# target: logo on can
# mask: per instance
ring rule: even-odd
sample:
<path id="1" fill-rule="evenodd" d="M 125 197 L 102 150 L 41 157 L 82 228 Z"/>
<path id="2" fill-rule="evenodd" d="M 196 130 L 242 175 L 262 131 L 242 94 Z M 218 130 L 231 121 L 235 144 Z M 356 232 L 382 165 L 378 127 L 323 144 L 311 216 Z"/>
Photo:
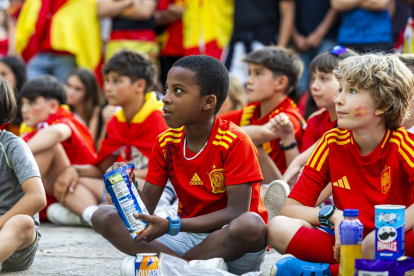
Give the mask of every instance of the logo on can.
<path id="1" fill-rule="evenodd" d="M 138 254 L 136 255 L 135 264 L 135 275 L 138 276 L 157 276 L 159 275 L 159 271 L 158 266 L 159 261 L 158 257 L 156 253 L 141 253 L 143 254 Z"/>
<path id="2" fill-rule="evenodd" d="M 376 255 L 376 259 L 389 260 L 395 260 L 404 255 L 405 247 L 404 243 L 405 237 L 405 206 L 399 205 L 375 205 L 375 233 Z"/>

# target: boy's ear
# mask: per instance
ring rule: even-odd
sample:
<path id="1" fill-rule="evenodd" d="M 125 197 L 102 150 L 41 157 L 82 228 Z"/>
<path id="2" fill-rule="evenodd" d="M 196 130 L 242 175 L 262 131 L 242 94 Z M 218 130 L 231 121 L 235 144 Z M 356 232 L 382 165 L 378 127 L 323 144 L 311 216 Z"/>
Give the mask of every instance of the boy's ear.
<path id="1" fill-rule="evenodd" d="M 288 76 L 282 75 L 277 77 L 276 76 L 274 83 L 274 87 L 275 91 L 285 91 L 285 90 L 287 86 L 289 81 L 287 77 Z"/>
<path id="2" fill-rule="evenodd" d="M 217 102 L 217 97 L 213 94 L 205 96 L 205 99 L 203 105 L 203 110 L 205 111 L 216 108 Z"/>
<path id="3" fill-rule="evenodd" d="M 49 101 L 48 99 L 48 102 L 50 109 L 49 108 L 50 114 L 55 114 L 57 111 L 60 105 L 58 101 L 54 99 L 50 99 Z"/>
<path id="4" fill-rule="evenodd" d="M 136 80 L 133 84 L 133 85 L 135 89 L 138 93 L 144 93 L 146 88 L 146 81 L 143 79 L 140 79 Z"/>
<path id="5" fill-rule="evenodd" d="M 376 116 L 380 116 L 387 112 L 388 111 L 390 107 L 387 107 L 385 110 L 377 109 L 374 111 L 374 115 Z"/>

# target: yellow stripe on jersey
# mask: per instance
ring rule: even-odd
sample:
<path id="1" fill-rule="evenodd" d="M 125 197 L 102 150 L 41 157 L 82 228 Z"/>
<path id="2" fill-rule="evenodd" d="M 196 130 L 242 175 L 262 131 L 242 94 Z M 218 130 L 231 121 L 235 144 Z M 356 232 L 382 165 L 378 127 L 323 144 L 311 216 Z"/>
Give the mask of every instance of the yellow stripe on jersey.
<path id="1" fill-rule="evenodd" d="M 218 131 L 219 133 L 224 135 L 225 134 L 226 134 L 234 138 L 238 137 L 237 136 L 228 130 L 226 131 L 224 131 L 219 128 Z"/>
<path id="2" fill-rule="evenodd" d="M 220 145 L 227 149 L 229 148 L 229 145 L 222 141 L 217 141 L 215 140 L 211 143 L 214 145 Z"/>
<path id="3" fill-rule="evenodd" d="M 160 144 L 161 142 L 165 137 L 169 136 L 176 137 L 174 138 L 182 137 L 182 132 L 178 133 L 174 132 L 169 132 L 162 134 L 159 139 Z"/>
<path id="4" fill-rule="evenodd" d="M 222 140 L 223 139 L 229 142 L 230 143 L 232 143 L 233 139 L 229 138 L 230 137 L 217 135 L 216 134 L 215 139 Z"/>
<path id="5" fill-rule="evenodd" d="M 320 170 L 327 157 L 329 153 L 329 147 L 325 152 L 325 153 L 322 157 L 316 169 L 317 171 L 321 171 Z"/>
<path id="6" fill-rule="evenodd" d="M 397 132 L 396 133 L 395 131 L 394 136 L 396 136 L 400 137 L 401 141 L 401 144 L 406 151 L 412 156 L 414 156 L 414 152 L 412 148 L 411 148 L 405 143 L 405 139 L 403 137 L 401 133 Z"/>
<path id="7" fill-rule="evenodd" d="M 414 142 L 408 135 L 407 131 L 403 129 L 399 129 L 404 133 L 405 140 L 408 142 L 414 147 Z"/>
<path id="8" fill-rule="evenodd" d="M 165 139 L 163 143 L 160 144 L 160 146 L 161 148 L 165 146 L 167 142 L 180 143 L 181 139 L 176 139 L 169 137 Z"/>
<path id="9" fill-rule="evenodd" d="M 410 166 L 411 167 L 413 168 L 414 167 L 414 163 L 412 161 L 401 148 L 401 146 L 400 141 L 394 138 L 392 138 L 391 137 L 390 142 L 396 143 L 398 146 L 398 151 L 403 157 Z"/>
<path id="10" fill-rule="evenodd" d="M 344 141 L 338 141 L 338 139 L 342 139 L 349 138 L 351 133 L 346 130 L 345 130 L 334 129 L 324 135 L 323 139 L 318 143 L 313 152 L 307 163 L 310 167 L 314 168 L 316 164 L 316 163 L 323 152 L 324 152 L 327 145 L 333 142 L 339 145 L 343 145 L 347 144 L 351 142 L 350 139 L 348 139 Z M 325 161 L 329 151 L 325 152 L 317 166 L 317 170 L 320 170 L 321 166 L 322 166 L 324 161 Z M 335 139 L 328 139 L 332 137 Z M 345 134 L 343 135 L 338 135 L 340 134 Z"/>
<path id="11" fill-rule="evenodd" d="M 347 189 L 351 189 L 348 181 L 346 176 L 342 177 L 346 190 Z"/>
<path id="12" fill-rule="evenodd" d="M 253 115 L 255 111 L 256 107 L 255 105 L 251 105 L 253 106 L 248 106 L 244 107 L 242 111 L 242 115 L 240 125 L 240 127 L 251 124 L 250 123 L 250 120 Z"/>
<path id="13" fill-rule="evenodd" d="M 382 149 L 385 145 L 389 136 L 390 132 L 390 131 L 388 128 L 386 136 L 382 145 L 381 146 Z"/>

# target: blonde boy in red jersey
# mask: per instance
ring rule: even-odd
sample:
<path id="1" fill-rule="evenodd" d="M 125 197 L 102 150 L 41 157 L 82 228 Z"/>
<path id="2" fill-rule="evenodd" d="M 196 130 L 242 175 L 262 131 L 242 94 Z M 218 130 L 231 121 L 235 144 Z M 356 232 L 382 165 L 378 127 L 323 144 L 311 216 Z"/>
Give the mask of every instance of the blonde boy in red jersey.
<path id="1" fill-rule="evenodd" d="M 338 261 L 340 244 L 339 233 L 339 225 L 343 218 L 342 209 L 359 209 L 359 217 L 364 226 L 364 239 L 362 245 L 362 258 L 371 258 L 375 257 L 374 204 L 400 204 L 408 207 L 407 213 L 412 211 L 411 191 L 414 180 L 414 158 L 411 153 L 414 149 L 414 136 L 401 127 L 401 123 L 408 114 L 408 108 L 413 97 L 414 79 L 408 68 L 394 55 L 384 55 L 369 54 L 362 56 L 350 57 L 342 61 L 333 72 L 339 83 L 340 94 L 335 100 L 339 127 L 327 132 L 317 144 L 303 172 L 282 209 L 281 216 L 276 217 L 269 223 L 268 234 L 270 244 L 280 252 L 293 254 L 297 259 L 291 256 L 286 256 L 277 261 L 275 265 L 278 269 L 276 275 L 285 275 L 289 270 L 289 275 L 300 275 L 304 265 L 316 265 L 308 262 L 324 263 L 318 265 L 326 268 L 325 275 L 336 275 L 338 271 Z M 334 226 L 334 235 L 315 229 L 322 224 L 318 218 L 320 209 L 313 208 L 320 193 L 330 181 L 333 186 L 333 198 L 338 209 L 321 218 L 329 220 L 322 226 Z M 413 216 L 407 216 L 406 225 L 406 255 L 414 256 Z"/>
<path id="2" fill-rule="evenodd" d="M 296 106 L 288 96 L 294 89 L 303 71 L 303 65 L 299 57 L 291 50 L 281 47 L 269 46 L 248 54 L 244 61 L 248 63 L 249 67 L 249 75 L 246 81 L 247 89 L 247 99 L 249 104 L 241 110 L 232 111 L 219 116 L 225 120 L 229 120 L 240 126 L 258 147 L 260 164 L 264 178 L 264 183 L 269 184 L 272 180 L 281 178 L 281 173 L 284 173 L 287 167 L 284 151 L 289 149 L 293 146 L 298 145 L 301 149 L 302 137 L 302 127 L 305 123 Z M 283 111 L 289 118 L 293 125 L 295 135 L 295 139 L 286 144 L 280 145 L 280 137 L 272 131 L 264 126 L 272 118 Z"/>
<path id="3" fill-rule="evenodd" d="M 238 274 L 242 274 L 248 271 L 259 271 L 266 249 L 266 229 L 267 213 L 259 195 L 262 178 L 255 148 L 250 139 L 240 128 L 230 122 L 221 120 L 215 116 L 227 96 L 229 83 L 228 71 L 218 60 L 207 56 L 189 56 L 176 62 L 168 74 L 163 108 L 165 121 L 171 129 L 159 135 L 151 156 L 145 185 L 140 195 L 151 215 L 169 178 L 172 183 L 180 201 L 178 215 L 167 219 L 151 216 L 139 215 L 135 216 L 150 223 L 147 229 L 133 241 L 114 208 L 110 206 L 102 206 L 93 214 L 92 221 L 94 229 L 124 253 L 131 255 L 147 252 L 166 253 L 188 260 L 207 260 L 190 262 L 191 265 L 206 266 L 215 261 L 207 259 L 218 257 L 227 262 L 229 271 Z M 133 267 L 133 256 L 124 259 L 123 266 Z M 107 171 L 125 164 L 116 163 Z"/>

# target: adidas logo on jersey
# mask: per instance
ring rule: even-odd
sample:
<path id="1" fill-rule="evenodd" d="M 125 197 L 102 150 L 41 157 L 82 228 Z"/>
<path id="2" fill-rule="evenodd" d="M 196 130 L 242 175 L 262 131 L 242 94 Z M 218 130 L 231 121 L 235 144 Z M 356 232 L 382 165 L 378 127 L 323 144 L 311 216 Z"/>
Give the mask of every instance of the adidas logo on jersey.
<path id="1" fill-rule="evenodd" d="M 203 183 L 199 177 L 197 173 L 195 173 L 192 178 L 190 182 L 190 185 L 203 185 Z"/>

